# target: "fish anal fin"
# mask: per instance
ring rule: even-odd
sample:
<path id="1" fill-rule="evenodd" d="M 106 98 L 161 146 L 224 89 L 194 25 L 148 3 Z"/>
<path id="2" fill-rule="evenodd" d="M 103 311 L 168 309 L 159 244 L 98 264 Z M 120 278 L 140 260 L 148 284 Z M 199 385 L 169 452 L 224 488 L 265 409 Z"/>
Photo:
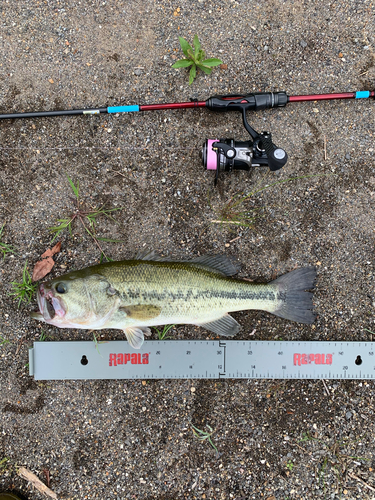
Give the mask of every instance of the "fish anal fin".
<path id="1" fill-rule="evenodd" d="M 142 321 L 146 321 L 155 318 L 161 313 L 161 307 L 149 304 L 137 304 L 135 305 L 130 305 L 122 306 L 118 309 L 122 312 L 126 314 L 126 316 L 134 320 Z"/>
<path id="2" fill-rule="evenodd" d="M 150 335 L 150 332 L 151 333 L 149 328 L 141 327 L 129 327 L 124 330 L 124 332 L 130 345 L 135 349 L 140 349 L 144 342 L 144 335 Z"/>
<path id="3" fill-rule="evenodd" d="M 241 327 L 237 321 L 232 317 L 228 314 L 227 314 L 218 319 L 210 322 L 197 324 L 197 326 L 200 326 L 219 335 L 231 337 L 235 335 L 240 331 Z"/>

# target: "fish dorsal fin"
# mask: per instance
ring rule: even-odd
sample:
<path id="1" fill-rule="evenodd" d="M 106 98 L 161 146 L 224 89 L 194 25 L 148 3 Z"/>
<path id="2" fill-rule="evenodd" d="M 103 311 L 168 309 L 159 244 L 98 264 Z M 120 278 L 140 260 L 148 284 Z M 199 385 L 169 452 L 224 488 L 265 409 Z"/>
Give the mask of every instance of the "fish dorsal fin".
<path id="1" fill-rule="evenodd" d="M 135 256 L 134 258 L 135 260 L 156 261 L 167 261 L 171 258 L 163 257 L 158 254 L 153 250 L 147 249 L 143 249 L 145 250 L 139 250 Z"/>
<path id="2" fill-rule="evenodd" d="M 219 273 L 225 276 L 231 276 L 236 274 L 239 272 L 239 268 L 225 255 L 203 255 L 190 260 L 175 261 L 169 257 L 163 257 L 159 255 L 154 251 L 146 250 L 142 250 L 137 253 L 135 257 L 136 260 L 167 262 L 183 262 L 195 264 L 205 269 Z"/>
<path id="3" fill-rule="evenodd" d="M 235 335 L 240 331 L 241 327 L 237 321 L 234 318 L 227 314 L 224 315 L 224 316 L 216 320 L 210 322 L 197 324 L 195 325 L 200 326 L 219 335 L 223 336 L 227 336 L 231 337 Z"/>
<path id="4" fill-rule="evenodd" d="M 161 311 L 160 307 L 149 304 L 139 304 L 135 305 L 126 305 L 119 308 L 120 311 L 126 314 L 126 316 L 132 319 L 140 321 L 146 321 L 155 318 L 159 315 Z"/>
<path id="5" fill-rule="evenodd" d="M 128 341 L 131 346 L 135 349 L 140 349 L 144 342 L 144 335 L 150 335 L 150 332 L 151 333 L 149 328 L 141 327 L 129 327 L 124 330 Z"/>
<path id="6" fill-rule="evenodd" d="M 204 255 L 188 261 L 191 263 L 196 264 L 212 271 L 218 272 L 226 276 L 231 276 L 237 274 L 239 271 L 238 267 L 225 255 Z"/>

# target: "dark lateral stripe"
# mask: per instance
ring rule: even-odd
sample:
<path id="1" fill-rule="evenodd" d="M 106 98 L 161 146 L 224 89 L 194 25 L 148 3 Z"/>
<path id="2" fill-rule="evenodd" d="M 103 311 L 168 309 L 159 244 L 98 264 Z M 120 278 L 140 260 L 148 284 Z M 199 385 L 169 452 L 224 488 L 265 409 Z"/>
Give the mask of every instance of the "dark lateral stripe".
<path id="1" fill-rule="evenodd" d="M 273 301 L 277 299 L 284 301 L 286 300 L 285 293 L 278 292 L 277 293 L 270 290 L 248 291 L 243 291 L 203 290 L 195 292 L 192 290 L 187 291 L 177 290 L 175 292 L 169 291 L 161 293 L 154 291 L 146 292 L 139 290 L 134 290 L 122 294 L 123 300 L 130 299 L 132 300 L 141 298 L 146 301 L 153 301 L 151 300 L 161 301 L 165 300 L 170 301 L 184 301 L 204 299 L 205 300 L 211 299 L 234 300 Z"/>

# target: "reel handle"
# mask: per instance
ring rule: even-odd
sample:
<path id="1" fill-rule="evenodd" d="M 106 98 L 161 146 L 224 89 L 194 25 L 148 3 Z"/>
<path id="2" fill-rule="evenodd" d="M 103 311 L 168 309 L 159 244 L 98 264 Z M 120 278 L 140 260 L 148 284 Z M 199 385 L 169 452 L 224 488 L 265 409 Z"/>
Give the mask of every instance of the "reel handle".
<path id="1" fill-rule="evenodd" d="M 288 156 L 285 150 L 275 145 L 272 141 L 272 135 L 267 132 L 263 132 L 260 136 L 261 145 L 265 151 L 268 159 L 268 165 L 271 171 L 276 171 L 282 168 L 286 163 L 288 159 Z"/>

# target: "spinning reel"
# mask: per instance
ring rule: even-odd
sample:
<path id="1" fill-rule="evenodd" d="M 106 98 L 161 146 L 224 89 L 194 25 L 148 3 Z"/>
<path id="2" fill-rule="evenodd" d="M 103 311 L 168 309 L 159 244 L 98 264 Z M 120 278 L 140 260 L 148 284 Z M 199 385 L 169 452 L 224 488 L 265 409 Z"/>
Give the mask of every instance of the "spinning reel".
<path id="1" fill-rule="evenodd" d="M 252 128 L 247 121 L 246 116 L 247 109 L 259 110 L 274 107 L 286 106 L 287 100 L 286 93 L 280 92 L 278 93 L 268 93 L 252 94 L 245 96 L 234 95 L 230 96 L 216 96 L 209 99 L 206 104 L 209 109 L 216 111 L 241 111 L 244 126 L 253 140 L 239 142 L 232 139 L 223 139 L 217 140 L 207 139 L 203 145 L 202 152 L 202 162 L 205 169 L 216 171 L 215 182 L 216 186 L 219 173 L 235 170 L 249 170 L 253 166 L 268 166 L 271 171 L 279 170 L 286 164 L 288 157 L 286 151 L 273 143 L 271 134 L 267 132 L 259 133 Z"/>

